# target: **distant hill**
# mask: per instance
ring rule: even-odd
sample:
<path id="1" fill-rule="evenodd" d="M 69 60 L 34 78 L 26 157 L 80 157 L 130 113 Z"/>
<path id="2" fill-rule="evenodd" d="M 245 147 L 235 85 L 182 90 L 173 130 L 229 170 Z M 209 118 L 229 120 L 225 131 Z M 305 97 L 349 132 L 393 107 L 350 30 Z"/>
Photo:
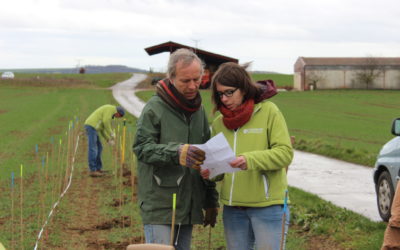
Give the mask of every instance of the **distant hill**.
<path id="1" fill-rule="evenodd" d="M 85 73 L 89 74 L 104 73 L 128 73 L 132 72 L 139 73 L 147 73 L 147 71 L 142 69 L 135 68 L 129 67 L 122 65 L 109 65 L 105 66 L 91 65 L 86 65 L 88 66 L 83 66 L 81 67 L 85 68 Z M 77 73 L 79 72 L 79 68 L 44 68 L 42 69 L 12 69 L 0 70 L 1 71 L 10 71 L 24 73 L 59 73 L 70 74 Z"/>

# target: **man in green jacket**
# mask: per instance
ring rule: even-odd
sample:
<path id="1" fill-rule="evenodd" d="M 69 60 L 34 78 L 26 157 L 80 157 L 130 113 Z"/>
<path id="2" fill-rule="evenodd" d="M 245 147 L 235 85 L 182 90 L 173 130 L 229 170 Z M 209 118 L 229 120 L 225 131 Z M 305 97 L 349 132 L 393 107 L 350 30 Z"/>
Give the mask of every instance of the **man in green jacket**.
<path id="1" fill-rule="evenodd" d="M 145 106 L 137 123 L 137 130 L 133 149 L 138 159 L 138 199 L 145 233 L 146 243 L 170 244 L 172 209 L 172 197 L 175 192 L 177 197 L 174 243 L 175 249 L 190 249 L 193 224 L 215 225 L 218 208 L 218 194 L 215 189 L 215 183 L 204 179 L 200 176 L 199 167 L 205 159 L 203 151 L 192 145 L 205 143 L 210 137 L 209 126 L 198 89 L 200 84 L 203 71 L 202 61 L 192 51 L 185 49 L 180 49 L 171 54 L 168 65 L 167 79 L 159 81 L 157 85 L 157 95 L 153 96 Z M 205 219 L 202 213 L 205 209 Z"/>
<path id="2" fill-rule="evenodd" d="M 102 146 L 99 135 L 101 135 L 110 145 L 114 145 L 114 139 L 115 135 L 111 127 L 111 123 L 112 119 L 117 118 L 123 117 L 125 113 L 124 109 L 120 106 L 108 105 L 103 105 L 97 109 L 86 119 L 85 124 L 85 128 L 88 140 L 88 159 L 90 174 L 91 177 L 98 177 L 102 176 L 102 162 L 101 160 Z"/>

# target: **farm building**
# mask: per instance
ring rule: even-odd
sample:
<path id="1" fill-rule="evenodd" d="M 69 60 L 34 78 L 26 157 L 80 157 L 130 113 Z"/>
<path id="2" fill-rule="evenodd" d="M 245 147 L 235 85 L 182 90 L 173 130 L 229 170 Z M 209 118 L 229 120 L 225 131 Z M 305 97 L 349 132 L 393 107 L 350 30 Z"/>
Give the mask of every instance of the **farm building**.
<path id="1" fill-rule="evenodd" d="M 150 55 L 158 54 L 164 52 L 169 52 L 171 53 L 180 48 L 185 48 L 190 49 L 195 52 L 198 56 L 205 64 L 205 73 L 203 77 L 201 87 L 206 88 L 209 86 L 212 75 L 218 68 L 220 64 L 227 62 L 233 62 L 238 63 L 238 59 L 233 58 L 210 52 L 181 44 L 170 41 L 164 43 L 145 48 L 145 51 Z"/>
<path id="2" fill-rule="evenodd" d="M 346 58 L 322 57 L 318 58 L 314 57 L 299 57 L 294 66 L 294 90 L 328 89 L 348 88 L 351 89 L 400 89 L 400 57 L 368 57 Z"/>

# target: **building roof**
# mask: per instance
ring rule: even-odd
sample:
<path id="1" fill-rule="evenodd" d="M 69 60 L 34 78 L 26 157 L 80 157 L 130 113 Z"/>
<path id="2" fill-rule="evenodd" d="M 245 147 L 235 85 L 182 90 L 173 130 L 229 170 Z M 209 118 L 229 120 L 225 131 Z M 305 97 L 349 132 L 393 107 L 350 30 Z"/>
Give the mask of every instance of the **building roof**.
<path id="1" fill-rule="evenodd" d="M 300 57 L 304 62 L 307 65 L 362 65 L 367 63 L 369 59 L 372 59 L 379 64 L 386 65 L 400 65 L 400 57 Z"/>
<path id="2" fill-rule="evenodd" d="M 295 72 L 299 72 L 304 66 L 351 66 L 370 65 L 372 61 L 375 65 L 390 66 L 400 66 L 400 57 L 299 57 L 296 62 L 294 66 Z"/>
<path id="3" fill-rule="evenodd" d="M 216 64 L 218 65 L 225 62 L 234 62 L 238 63 L 238 59 L 233 58 L 210 52 L 192 47 L 170 41 L 164 43 L 145 48 L 145 51 L 150 55 L 152 55 L 164 52 L 169 52 L 171 53 L 180 48 L 185 48 L 193 50 L 204 62 L 206 64 Z"/>

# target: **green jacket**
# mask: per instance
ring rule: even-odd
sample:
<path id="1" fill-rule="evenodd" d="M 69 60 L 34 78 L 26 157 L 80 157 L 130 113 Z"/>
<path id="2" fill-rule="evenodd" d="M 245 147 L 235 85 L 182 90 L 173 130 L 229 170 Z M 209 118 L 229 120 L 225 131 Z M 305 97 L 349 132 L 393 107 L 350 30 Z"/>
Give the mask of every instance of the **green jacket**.
<path id="1" fill-rule="evenodd" d="M 89 125 L 96 129 L 96 130 L 104 139 L 108 141 L 111 137 L 112 134 L 114 133 L 111 127 L 111 122 L 113 118 L 113 115 L 118 112 L 117 111 L 116 106 L 110 105 L 107 104 L 102 106 L 97 109 L 86 119 L 85 124 L 85 125 Z"/>
<path id="2" fill-rule="evenodd" d="M 137 123 L 137 130 L 133 147 L 138 160 L 138 198 L 143 224 L 170 224 L 172 216 L 172 202 L 173 192 L 177 195 L 176 224 L 203 224 L 203 208 L 214 208 L 218 206 L 218 195 L 216 191 L 214 182 L 204 180 L 196 170 L 179 165 L 178 149 L 181 144 L 201 144 L 206 142 L 210 136 L 209 126 L 203 106 L 193 114 L 189 120 L 181 113 L 167 104 L 159 96 L 153 96 L 145 106 Z"/>
<path id="3" fill-rule="evenodd" d="M 237 156 L 242 155 L 246 158 L 248 170 L 226 174 L 224 175 L 220 194 L 223 205 L 236 206 L 262 207 L 284 203 L 285 191 L 287 188 L 287 178 L 285 169 L 290 164 L 293 157 L 293 152 L 287 127 L 283 116 L 275 104 L 269 101 L 265 101 L 255 105 L 251 119 L 244 125 L 235 131 L 227 129 L 224 125 L 222 119 L 222 115 L 218 116 L 214 121 L 212 125 L 212 134 L 215 135 L 221 132 L 224 134 L 233 150 Z"/>

